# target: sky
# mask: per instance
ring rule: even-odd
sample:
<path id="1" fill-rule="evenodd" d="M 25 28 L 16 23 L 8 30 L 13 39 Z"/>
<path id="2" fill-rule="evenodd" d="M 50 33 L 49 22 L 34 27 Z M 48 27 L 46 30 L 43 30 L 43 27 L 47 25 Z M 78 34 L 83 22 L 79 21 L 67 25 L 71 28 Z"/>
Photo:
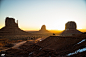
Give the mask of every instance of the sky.
<path id="1" fill-rule="evenodd" d="M 46 25 L 46 28 L 49 30 L 64 30 L 65 28 L 65 23 L 67 23 L 69 21 L 75 21 L 77 25 L 77 29 L 86 29 L 86 0 L 0 0 L 0 29 L 5 26 L 5 18 L 8 17 L 15 18 L 15 23 L 17 19 L 18 20 L 18 24 L 19 28 L 21 28 L 23 30 L 38 30 L 40 29 L 42 25 Z"/>

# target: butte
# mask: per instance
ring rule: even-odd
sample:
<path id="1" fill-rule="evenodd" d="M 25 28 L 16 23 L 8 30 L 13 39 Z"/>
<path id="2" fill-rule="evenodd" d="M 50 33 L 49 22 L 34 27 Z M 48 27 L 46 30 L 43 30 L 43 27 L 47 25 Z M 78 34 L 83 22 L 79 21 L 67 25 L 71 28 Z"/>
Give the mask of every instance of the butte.
<path id="1" fill-rule="evenodd" d="M 75 22 L 73 21 L 68 21 L 65 25 L 65 29 L 61 34 L 61 36 L 71 36 L 77 34 L 81 34 L 82 32 L 81 33 L 78 29 L 77 31 L 77 26 Z"/>
<path id="2" fill-rule="evenodd" d="M 14 18 L 12 18 L 6 17 L 5 22 L 5 26 L 4 27 L 0 29 L 0 36 L 3 35 L 27 35 L 31 33 L 28 33 L 22 30 L 18 27 L 18 21 L 17 19 L 17 23 L 16 23 Z"/>
<path id="3" fill-rule="evenodd" d="M 44 25 L 42 25 L 41 29 L 38 31 L 41 33 L 50 33 L 48 32 L 50 31 L 46 30 L 46 26 Z"/>

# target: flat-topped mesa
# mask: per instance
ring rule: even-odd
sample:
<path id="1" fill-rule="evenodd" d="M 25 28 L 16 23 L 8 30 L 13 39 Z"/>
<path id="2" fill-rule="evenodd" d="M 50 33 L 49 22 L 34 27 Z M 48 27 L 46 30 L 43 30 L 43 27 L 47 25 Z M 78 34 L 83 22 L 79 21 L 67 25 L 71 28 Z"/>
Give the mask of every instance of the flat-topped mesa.
<path id="1" fill-rule="evenodd" d="M 46 26 L 44 25 L 42 25 L 41 30 L 40 28 L 39 32 L 48 32 L 50 31 L 46 30 Z"/>
<path id="2" fill-rule="evenodd" d="M 5 20 L 5 27 L 18 27 L 18 23 L 15 23 L 15 19 L 14 18 L 10 18 L 8 16 Z M 18 22 L 18 21 L 17 20 L 17 22 Z"/>
<path id="3" fill-rule="evenodd" d="M 68 21 L 65 25 L 65 30 L 60 34 L 63 36 L 71 36 L 75 34 L 80 34 L 83 33 L 77 30 L 77 26 L 75 22 L 73 21 Z"/>

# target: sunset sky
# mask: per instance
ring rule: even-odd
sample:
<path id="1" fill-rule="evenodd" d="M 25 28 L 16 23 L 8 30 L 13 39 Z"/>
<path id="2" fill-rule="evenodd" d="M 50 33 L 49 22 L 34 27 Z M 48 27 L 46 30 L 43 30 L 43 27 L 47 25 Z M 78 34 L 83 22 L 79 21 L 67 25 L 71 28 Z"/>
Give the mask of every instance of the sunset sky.
<path id="1" fill-rule="evenodd" d="M 18 20 L 19 27 L 24 30 L 38 30 L 40 29 L 42 25 L 46 25 L 46 28 L 49 30 L 64 30 L 65 28 L 65 23 L 69 21 L 75 21 L 77 24 L 77 29 L 86 29 L 86 0 L 1 0 L 0 3 L 0 29 L 5 26 L 5 18 L 7 17 L 11 17 L 16 19 L 14 20 Z"/>

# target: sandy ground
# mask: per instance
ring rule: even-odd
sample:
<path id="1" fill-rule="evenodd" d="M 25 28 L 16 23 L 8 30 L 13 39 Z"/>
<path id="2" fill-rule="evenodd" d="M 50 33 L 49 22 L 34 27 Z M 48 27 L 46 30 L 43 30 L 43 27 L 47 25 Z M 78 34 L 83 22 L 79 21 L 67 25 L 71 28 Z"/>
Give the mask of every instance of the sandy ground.
<path id="1" fill-rule="evenodd" d="M 27 42 L 28 41 L 21 41 L 23 42 L 15 43 L 13 47 L 10 48 L 17 48 L 23 44 Z"/>
<path id="2" fill-rule="evenodd" d="M 0 52 L 3 51 L 5 51 L 12 48 L 17 48 L 27 42 L 28 41 L 21 41 L 23 42 L 16 43 L 15 42 L 13 47 L 2 50 Z"/>

